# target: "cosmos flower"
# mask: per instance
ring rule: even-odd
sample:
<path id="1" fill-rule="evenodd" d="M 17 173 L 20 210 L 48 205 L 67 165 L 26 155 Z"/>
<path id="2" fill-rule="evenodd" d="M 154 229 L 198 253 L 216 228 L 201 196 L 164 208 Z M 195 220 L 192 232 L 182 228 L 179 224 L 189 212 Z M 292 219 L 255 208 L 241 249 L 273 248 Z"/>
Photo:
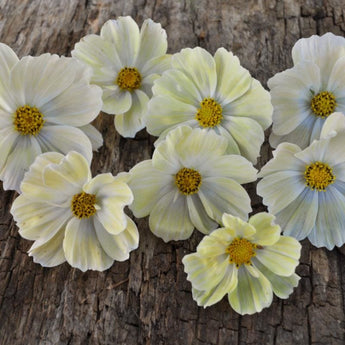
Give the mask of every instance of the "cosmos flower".
<path id="1" fill-rule="evenodd" d="M 56 266 L 66 261 L 72 266 L 84 271 L 89 269 L 102 271 L 110 267 L 114 260 L 121 261 L 128 259 L 130 251 L 137 248 L 139 236 L 135 223 L 124 213 L 123 208 L 133 201 L 133 195 L 125 181 L 125 177 L 114 177 L 110 173 L 98 175 L 92 179 L 88 161 L 80 154 L 72 151 L 65 156 L 59 153 L 51 152 L 38 156 L 26 174 L 21 185 L 22 194 L 13 202 L 11 212 L 19 228 L 20 236 L 35 242 L 29 250 L 29 255 L 33 257 L 34 261 L 48 267 Z"/>
<path id="2" fill-rule="evenodd" d="M 204 237 L 197 248 L 197 252 L 185 256 L 182 261 L 188 278 L 192 285 L 192 294 L 199 306 L 207 307 L 217 303 L 227 294 L 229 302 L 233 309 L 240 314 L 251 314 L 258 312 L 272 304 L 273 293 L 283 299 L 287 298 L 298 284 L 299 276 L 294 273 L 299 261 L 301 246 L 296 239 L 280 235 L 280 227 L 273 222 L 274 216 L 263 212 L 256 214 L 249 219 L 248 223 L 238 218 L 225 213 L 222 219 L 223 227 L 214 231 L 209 235 Z"/>
<path id="3" fill-rule="evenodd" d="M 153 82 L 165 70 L 170 66 L 170 56 L 166 54 L 167 48 L 167 36 L 160 24 L 154 22 L 150 19 L 145 20 L 140 31 L 134 20 L 130 17 L 120 17 L 116 20 L 109 20 L 103 26 L 99 35 L 94 34 L 83 37 L 72 52 L 72 56 L 78 59 L 93 69 L 92 83 L 99 85 L 103 91 L 103 104 L 102 111 L 116 115 L 114 120 L 117 131 L 124 137 L 134 137 L 137 132 L 146 126 L 142 118 L 147 109 L 147 104 L 152 94 L 151 90 Z"/>
<path id="4" fill-rule="evenodd" d="M 185 126 L 180 126 L 169 133 L 166 138 L 155 149 L 152 160 L 147 160 L 139 163 L 130 170 L 130 178 L 128 183 L 134 194 L 134 201 L 130 208 L 137 218 L 149 216 L 149 225 L 152 232 L 165 241 L 187 239 L 192 234 L 194 227 L 206 234 L 217 228 L 224 212 L 228 212 L 246 220 L 251 209 L 249 196 L 241 184 L 251 182 L 256 179 L 256 170 L 249 161 L 239 155 L 227 154 L 227 140 L 213 132 L 202 129 L 195 129 Z"/>
<path id="5" fill-rule="evenodd" d="M 269 212 L 275 215 L 277 220 L 285 234 L 301 240 L 307 237 L 315 247 L 325 247 L 330 250 L 337 246 L 342 246 L 345 242 L 344 224 L 345 220 L 344 212 L 345 206 L 345 153 L 344 149 L 345 141 L 345 123 L 344 116 L 338 113 L 330 116 L 326 121 L 320 135 L 320 140 L 316 140 L 309 146 L 303 150 L 293 143 L 281 143 L 273 153 L 273 158 L 263 167 L 258 176 L 263 178 L 257 185 L 257 193 L 263 197 L 263 203 L 268 206 Z"/>
<path id="6" fill-rule="evenodd" d="M 294 143 L 302 149 L 306 148 L 315 139 L 319 138 L 321 130 L 326 118 L 334 112 L 345 112 L 345 79 L 343 71 L 345 67 L 345 38 L 328 33 L 320 37 L 315 35 L 308 38 L 297 41 L 292 51 L 294 67 L 277 74 L 268 81 L 274 109 L 272 133 L 270 137 L 270 143 L 272 147 L 277 147 L 279 143 L 286 142 Z"/>
<path id="7" fill-rule="evenodd" d="M 210 132 L 214 132 L 226 138 L 229 146 L 228 152 L 240 154 L 255 164 L 259 154 L 260 148 L 264 140 L 264 130 L 269 127 L 272 121 L 272 107 L 269 93 L 263 88 L 259 82 L 251 77 L 249 72 L 241 66 L 238 58 L 223 48 L 218 49 L 214 57 L 204 49 L 198 47 L 193 49 L 187 48 L 172 56 L 172 69 L 163 73 L 162 77 L 156 80 L 153 87 L 154 97 L 150 100 L 146 120 L 147 130 L 151 134 L 159 137 L 157 144 L 163 139 L 170 130 L 182 124 L 197 128 L 204 128 Z"/>
<path id="8" fill-rule="evenodd" d="M 92 139 L 95 149 L 102 144 L 102 138 L 99 132 L 89 124 L 98 115 L 102 104 L 100 87 L 89 84 L 90 78 L 90 71 L 77 61 L 71 58 L 60 57 L 56 55 L 44 54 L 38 57 L 27 56 L 19 60 L 13 51 L 5 45 L 1 43 L 0 48 L 0 115 L 0 178 L 3 182 L 3 188 L 19 190 L 19 185 L 30 165 L 40 153 L 50 151 L 57 151 L 65 154 L 71 150 L 80 151 L 90 162 L 92 157 Z"/>

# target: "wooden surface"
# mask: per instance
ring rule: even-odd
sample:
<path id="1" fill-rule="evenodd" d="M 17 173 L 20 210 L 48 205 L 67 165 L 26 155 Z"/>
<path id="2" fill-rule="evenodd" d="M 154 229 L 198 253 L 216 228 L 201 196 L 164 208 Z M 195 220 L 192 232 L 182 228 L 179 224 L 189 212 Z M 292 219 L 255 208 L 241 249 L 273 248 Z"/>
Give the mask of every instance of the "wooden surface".
<path id="1" fill-rule="evenodd" d="M 298 287 L 287 301 L 275 298 L 272 306 L 259 314 L 241 317 L 231 310 L 226 299 L 208 309 L 198 308 L 191 295 L 191 285 L 186 279 L 181 260 L 184 255 L 194 251 L 202 236 L 195 232 L 190 240 L 165 244 L 149 232 L 146 219 L 137 220 L 140 236 L 140 245 L 127 262 L 114 264 L 110 269 L 102 273 L 92 271 L 84 273 L 65 264 L 48 270 L 34 263 L 26 253 L 31 243 L 20 238 L 9 211 L 16 194 L 12 192 L 5 192 L 0 188 L 0 345 L 121 344 L 183 345 L 188 344 L 259 344 L 293 345 L 317 344 L 336 345 L 344 344 L 345 316 L 344 312 L 345 260 L 340 248 L 330 251 L 313 248 L 308 241 L 303 241 L 302 259 L 297 271 L 302 277 Z M 185 47 L 201 46 L 214 53 L 217 48 L 223 46 L 238 56 L 245 67 L 266 86 L 267 79 L 277 72 L 292 66 L 291 49 L 297 38 L 328 32 L 344 36 L 345 20 L 344 0 L 222 0 L 139 0 L 0 0 L 0 41 L 10 45 L 20 57 L 28 54 L 37 55 L 46 52 L 69 56 L 74 44 L 87 33 L 98 33 L 105 20 L 122 15 L 131 15 L 140 25 L 146 17 L 160 22 L 168 34 L 169 52 L 174 53 Z M 92 173 L 127 171 L 138 162 L 151 157 L 153 139 L 143 130 L 133 139 L 122 139 L 115 131 L 112 117 L 102 113 L 95 123 L 104 136 L 104 145 L 94 157 Z M 263 210 L 260 200 L 255 194 L 254 183 L 246 186 L 252 198 L 254 211 Z M 259 167 L 267 161 L 271 154 L 268 144 L 263 146 Z"/>

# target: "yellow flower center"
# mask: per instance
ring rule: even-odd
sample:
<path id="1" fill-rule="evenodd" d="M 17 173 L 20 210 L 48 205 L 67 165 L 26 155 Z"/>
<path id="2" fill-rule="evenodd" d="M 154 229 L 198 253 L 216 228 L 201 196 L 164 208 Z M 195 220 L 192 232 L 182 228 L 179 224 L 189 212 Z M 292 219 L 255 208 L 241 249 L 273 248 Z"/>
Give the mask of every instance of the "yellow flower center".
<path id="1" fill-rule="evenodd" d="M 72 212 L 76 217 L 80 219 L 84 218 L 88 218 L 96 213 L 95 202 L 96 204 L 96 196 L 94 195 L 83 192 L 73 196 L 71 204 L 71 208 Z"/>
<path id="2" fill-rule="evenodd" d="M 200 107 L 195 117 L 198 121 L 201 127 L 202 127 L 206 128 L 211 127 L 211 128 L 216 126 L 219 125 L 223 117 L 222 114 L 222 109 L 220 105 L 212 98 L 204 98 L 202 102 L 200 103 Z"/>
<path id="3" fill-rule="evenodd" d="M 142 78 L 139 72 L 136 68 L 132 67 L 123 67 L 118 74 L 116 81 L 116 84 L 123 90 L 133 91 L 133 90 L 137 89 L 141 86 L 141 82 Z"/>
<path id="4" fill-rule="evenodd" d="M 15 111 L 13 123 L 16 131 L 17 131 L 22 135 L 37 135 L 41 130 L 43 126 L 44 122 L 43 115 L 36 107 L 32 107 L 27 105 L 17 108 L 16 113 Z"/>
<path id="5" fill-rule="evenodd" d="M 176 173 L 175 178 L 175 183 L 182 194 L 187 195 L 191 195 L 197 193 L 200 187 L 202 180 L 201 176 L 199 172 L 193 169 L 187 168 L 182 168 Z"/>
<path id="6" fill-rule="evenodd" d="M 251 258 L 255 256 L 256 256 L 256 254 L 255 250 L 258 246 L 243 238 L 235 238 L 227 248 L 225 253 L 229 254 L 229 262 L 236 265 L 237 269 L 238 268 L 243 264 L 247 264 L 247 265 L 251 264 Z"/>
<path id="7" fill-rule="evenodd" d="M 326 91 L 322 91 L 324 92 L 319 93 L 312 98 L 311 103 L 311 108 L 314 114 L 322 118 L 328 117 L 329 115 L 333 113 L 337 105 L 336 100 L 334 96 L 331 92 Z"/>
<path id="8" fill-rule="evenodd" d="M 327 186 L 333 183 L 336 178 L 331 169 L 326 163 L 316 162 L 309 165 L 307 165 L 304 174 L 306 184 L 310 189 L 320 191 L 325 191 Z"/>

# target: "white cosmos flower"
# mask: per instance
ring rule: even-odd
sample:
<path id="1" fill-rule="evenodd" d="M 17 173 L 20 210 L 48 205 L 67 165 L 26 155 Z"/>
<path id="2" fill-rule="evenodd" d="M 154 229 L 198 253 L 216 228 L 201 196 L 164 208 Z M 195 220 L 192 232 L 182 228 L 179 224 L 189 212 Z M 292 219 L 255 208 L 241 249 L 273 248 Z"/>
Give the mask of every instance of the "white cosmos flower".
<path id="1" fill-rule="evenodd" d="M 238 58 L 223 48 L 218 49 L 214 57 L 203 48 L 198 47 L 193 49 L 187 48 L 172 56 L 172 69 L 163 73 L 162 77 L 156 80 L 153 87 L 154 97 L 150 100 L 146 120 L 147 129 L 150 134 L 161 137 L 157 141 L 163 140 L 170 130 L 182 124 L 188 125 L 194 128 L 205 128 L 210 132 L 214 132 L 226 138 L 229 146 L 228 152 L 240 154 L 255 164 L 259 154 L 260 148 L 264 140 L 264 130 L 272 123 L 272 107 L 269 93 L 263 88 L 259 82 L 251 77 L 249 72 L 241 66 Z"/>
<path id="2" fill-rule="evenodd" d="M 272 133 L 270 139 L 271 146 L 276 147 L 283 142 L 291 142 L 303 149 L 320 136 L 321 129 L 326 118 L 333 112 L 345 112 L 345 76 L 343 72 L 345 68 L 345 38 L 328 33 L 320 37 L 315 35 L 305 39 L 300 39 L 293 48 L 292 53 L 294 67 L 277 74 L 267 82 L 271 91 L 272 103 L 274 108 Z"/>
<path id="3" fill-rule="evenodd" d="M 15 54 L 8 46 L 1 44 L 0 50 L 0 178 L 3 182 L 3 188 L 19 190 L 19 185 L 30 165 L 41 152 L 56 151 L 64 154 L 72 150 L 80 152 L 91 162 L 93 145 L 94 150 L 102 144 L 102 138 L 99 132 L 89 124 L 98 114 L 102 104 L 100 88 L 94 85 L 90 85 L 90 71 L 75 59 L 46 54 L 36 57 L 27 56 L 19 60 Z"/>
<path id="4" fill-rule="evenodd" d="M 209 132 L 203 129 L 195 129 L 185 126 L 180 126 L 169 133 L 166 138 L 155 149 L 152 160 L 142 161 L 130 170 L 129 185 L 134 193 L 134 201 L 130 208 L 136 217 L 140 218 L 149 215 L 149 225 L 152 232 L 165 241 L 187 239 L 192 234 L 194 227 L 206 234 L 217 228 L 223 213 L 228 212 L 246 220 L 251 209 L 249 196 L 245 190 L 240 184 L 251 182 L 256 179 L 256 169 L 243 156 L 226 154 L 227 140 L 213 132 Z"/>
<path id="5" fill-rule="evenodd" d="M 281 143 L 273 153 L 274 158 L 264 166 L 258 176 L 263 178 L 257 185 L 257 193 L 263 197 L 263 203 L 268 206 L 268 211 L 276 216 L 276 220 L 280 225 L 285 234 L 301 240 L 307 237 L 315 247 L 325 247 L 330 250 L 337 246 L 342 246 L 345 242 L 345 216 L 344 211 L 345 205 L 345 117 L 341 114 L 333 114 L 326 121 L 321 133 L 321 140 L 316 140 L 304 150 L 300 149 L 297 145 L 289 143 Z"/>
<path id="6" fill-rule="evenodd" d="M 152 94 L 151 88 L 154 80 L 170 66 L 170 56 L 166 54 L 167 48 L 167 35 L 159 23 L 155 23 L 150 19 L 145 20 L 140 31 L 134 20 L 130 17 L 120 17 L 116 20 L 109 20 L 103 26 L 99 35 L 94 34 L 83 37 L 72 52 L 72 56 L 91 67 L 93 71 L 92 82 L 100 86 L 103 91 L 103 111 L 109 114 L 115 114 L 115 127 L 120 134 L 125 137 L 134 137 L 137 132 L 146 126 L 142 118 L 147 109 L 147 104 Z"/>
<path id="7" fill-rule="evenodd" d="M 192 285 L 192 294 L 199 306 L 207 307 L 217 303 L 227 294 L 229 302 L 233 309 L 240 314 L 251 314 L 258 312 L 272 304 L 273 292 L 280 298 L 286 299 L 292 292 L 293 288 L 297 286 L 300 277 L 294 273 L 300 257 L 301 246 L 296 239 L 280 235 L 280 227 L 273 222 L 274 216 L 263 212 L 252 216 L 247 223 L 240 219 L 224 213 L 222 220 L 223 227 L 212 232 L 209 236 L 205 236 L 199 244 L 196 253 L 187 255 L 182 259 L 188 279 Z"/>
<path id="8" fill-rule="evenodd" d="M 138 247 L 138 231 L 134 222 L 124 213 L 123 208 L 132 202 L 134 196 L 125 181 L 125 177 L 114 177 L 110 173 L 98 175 L 92 179 L 88 161 L 80 154 L 72 151 L 65 156 L 59 153 L 51 152 L 40 155 L 31 166 L 21 185 L 22 193 L 14 202 L 11 211 L 16 222 L 21 236 L 34 242 L 29 251 L 35 262 L 48 267 L 56 266 L 66 261 L 72 266 L 84 271 L 89 269 L 102 271 L 110 267 L 114 260 L 123 261 L 128 259 L 130 251 Z"/>

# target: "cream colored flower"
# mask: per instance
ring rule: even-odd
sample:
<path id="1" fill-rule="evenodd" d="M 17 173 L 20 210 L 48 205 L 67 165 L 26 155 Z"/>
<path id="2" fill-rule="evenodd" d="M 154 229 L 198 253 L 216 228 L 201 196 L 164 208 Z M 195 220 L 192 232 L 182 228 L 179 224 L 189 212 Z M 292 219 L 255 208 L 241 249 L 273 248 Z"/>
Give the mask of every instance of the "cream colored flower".
<path id="1" fill-rule="evenodd" d="M 227 294 L 229 302 L 233 309 L 240 314 L 251 314 L 258 312 L 272 304 L 273 292 L 279 297 L 285 299 L 292 293 L 293 288 L 297 286 L 300 277 L 294 273 L 299 261 L 301 246 L 298 241 L 293 238 L 280 235 L 280 227 L 273 222 L 274 216 L 263 212 L 252 216 L 247 223 L 240 219 L 227 214 L 223 215 L 222 219 L 223 227 L 212 232 L 209 236 L 205 236 L 197 247 L 197 252 L 185 256 L 182 261 L 184 265 L 187 278 L 191 283 L 193 296 L 199 306 L 207 307 L 217 303 Z"/>
<path id="2" fill-rule="evenodd" d="M 92 145 L 94 149 L 102 144 L 102 138 L 99 132 L 89 124 L 98 114 L 101 108 L 101 90 L 97 86 L 89 84 L 90 76 L 89 70 L 76 60 L 71 58 L 60 57 L 56 55 L 44 54 L 38 57 L 25 57 L 19 60 L 13 51 L 5 45 L 1 43 L 0 48 L 0 99 L 0 178 L 3 182 L 3 188 L 19 190 L 19 185 L 30 165 L 40 153 L 50 151 L 57 151 L 65 154 L 71 150 L 80 151 L 90 162 L 92 157 Z"/>
<path id="3" fill-rule="evenodd" d="M 114 177 L 110 173 L 98 175 L 92 179 L 88 161 L 80 154 L 76 152 L 71 152 L 64 156 L 58 153 L 53 152 L 40 155 L 31 166 L 21 185 L 22 194 L 14 201 L 11 211 L 16 222 L 21 236 L 34 242 L 28 253 L 33 257 L 34 261 L 48 267 L 56 266 L 66 261 L 72 266 L 84 271 L 89 269 L 102 271 L 110 267 L 114 260 L 123 261 L 129 258 L 129 252 L 138 247 L 138 231 L 134 222 L 124 213 L 123 208 L 133 202 L 133 195 L 126 182 L 125 177 Z"/>
<path id="4" fill-rule="evenodd" d="M 169 133 L 166 138 L 155 149 L 152 160 L 147 160 L 139 163 L 130 170 L 130 178 L 129 183 L 134 195 L 134 201 L 130 208 L 136 217 L 140 218 L 149 215 L 149 225 L 152 232 L 165 241 L 187 239 L 192 234 L 194 227 L 206 234 L 217 228 L 224 212 L 229 212 L 246 220 L 251 209 L 249 196 L 245 190 L 240 184 L 251 182 L 256 179 L 256 170 L 249 161 L 238 155 L 232 155 L 226 154 L 227 146 L 227 140 L 215 133 L 202 129 L 195 129 L 185 126 L 180 126 Z"/>
<path id="5" fill-rule="evenodd" d="M 263 203 L 268 206 L 269 212 L 275 215 L 277 220 L 285 234 L 301 240 L 307 237 L 315 247 L 325 247 L 330 250 L 337 246 L 342 246 L 345 242 L 345 232 L 344 228 L 345 220 L 344 210 L 345 202 L 345 120 L 343 115 L 338 113 L 330 116 L 322 129 L 320 140 L 316 140 L 303 151 L 296 145 L 289 143 L 281 143 L 273 153 L 274 158 L 263 167 L 258 176 L 263 178 L 257 185 L 257 193 L 263 197 Z"/>
<path id="6" fill-rule="evenodd" d="M 167 47 L 167 40 L 166 33 L 159 24 L 154 22 L 150 19 L 145 20 L 140 31 L 134 20 L 130 17 L 120 17 L 116 20 L 109 20 L 102 27 L 100 36 L 94 34 L 83 37 L 72 52 L 72 56 L 91 67 L 93 71 L 92 82 L 100 86 L 103 91 L 103 111 L 109 114 L 115 114 L 115 127 L 120 134 L 125 137 L 134 137 L 137 132 L 146 126 L 142 118 L 147 109 L 147 104 L 152 94 L 151 90 L 153 82 L 165 70 L 170 66 L 170 56 L 166 55 Z"/>
<path id="7" fill-rule="evenodd" d="M 292 51 L 294 67 L 277 74 L 268 81 L 274 109 L 272 133 L 270 139 L 271 146 L 276 147 L 283 142 L 289 142 L 297 145 L 302 149 L 306 148 L 313 140 L 319 138 L 322 126 L 329 115 L 334 112 L 345 112 L 345 77 L 343 71 L 345 67 L 345 38 L 328 33 L 320 37 L 316 35 L 297 41 Z"/>
<path id="8" fill-rule="evenodd" d="M 268 128 L 272 121 L 272 107 L 269 93 L 263 88 L 259 82 L 251 77 L 248 71 L 241 66 L 238 58 L 223 48 L 218 49 L 214 57 L 204 49 L 198 47 L 193 49 L 188 48 L 182 49 L 180 53 L 174 54 L 172 58 L 172 69 L 163 73 L 162 77 L 155 81 L 153 91 L 154 96 L 150 101 L 146 118 L 148 132 L 153 135 L 160 136 L 158 143 L 165 138 L 166 134 L 172 129 L 182 124 L 197 128 L 204 128 L 210 132 L 214 132 L 226 138 L 229 146 L 228 152 L 240 154 L 255 164 L 259 154 L 260 148 L 264 140 L 264 129 Z"/>

